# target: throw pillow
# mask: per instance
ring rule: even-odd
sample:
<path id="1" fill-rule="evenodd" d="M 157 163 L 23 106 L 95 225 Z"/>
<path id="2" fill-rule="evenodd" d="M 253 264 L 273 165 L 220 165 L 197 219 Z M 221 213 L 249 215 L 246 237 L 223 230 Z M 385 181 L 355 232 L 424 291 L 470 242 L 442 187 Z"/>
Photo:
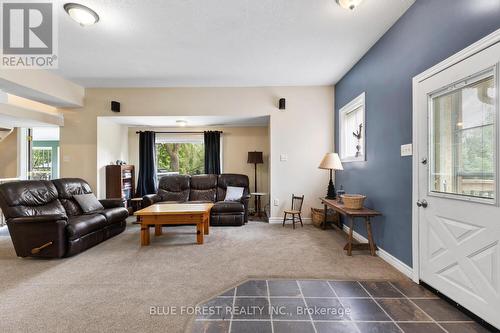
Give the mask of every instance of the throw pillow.
<path id="1" fill-rule="evenodd" d="M 104 208 L 93 193 L 92 193 L 87 194 L 75 195 L 73 197 L 77 202 L 85 214 L 90 213 L 104 209 Z"/>
<path id="2" fill-rule="evenodd" d="M 236 187 L 228 186 L 226 191 L 226 195 L 224 201 L 240 201 L 243 195 L 244 189 L 243 187 Z"/>

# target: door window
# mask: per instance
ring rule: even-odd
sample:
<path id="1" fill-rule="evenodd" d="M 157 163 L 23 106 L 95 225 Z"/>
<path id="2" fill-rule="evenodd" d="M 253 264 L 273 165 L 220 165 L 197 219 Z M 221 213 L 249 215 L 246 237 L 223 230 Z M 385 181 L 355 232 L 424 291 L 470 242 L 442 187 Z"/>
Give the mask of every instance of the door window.
<path id="1" fill-rule="evenodd" d="M 496 195 L 496 110 L 497 101 L 495 68 L 449 86 L 431 95 L 429 103 L 430 109 L 430 192 L 436 194 L 447 194 L 471 200 L 486 200 L 494 202 Z"/>

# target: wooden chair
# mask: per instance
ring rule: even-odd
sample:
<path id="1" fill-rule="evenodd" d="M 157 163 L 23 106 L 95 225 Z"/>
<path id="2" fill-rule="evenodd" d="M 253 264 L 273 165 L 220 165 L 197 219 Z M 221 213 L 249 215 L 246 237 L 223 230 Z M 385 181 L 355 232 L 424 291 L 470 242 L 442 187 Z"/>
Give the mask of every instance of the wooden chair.
<path id="1" fill-rule="evenodd" d="M 289 210 L 284 210 L 283 228 L 285 225 L 285 221 L 289 220 L 293 221 L 293 229 L 295 229 L 295 216 L 297 215 L 301 225 L 303 228 L 303 224 L 301 216 L 301 211 L 303 203 L 304 197 L 303 195 L 300 197 L 292 194 L 292 202 L 291 209 Z M 288 218 L 288 215 L 292 215 L 292 218 Z"/>

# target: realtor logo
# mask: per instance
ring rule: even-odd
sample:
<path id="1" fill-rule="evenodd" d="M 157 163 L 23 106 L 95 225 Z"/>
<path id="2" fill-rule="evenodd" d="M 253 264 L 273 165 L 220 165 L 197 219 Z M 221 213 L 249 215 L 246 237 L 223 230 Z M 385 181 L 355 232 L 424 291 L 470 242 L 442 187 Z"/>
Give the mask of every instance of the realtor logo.
<path id="1" fill-rule="evenodd" d="M 57 68 L 57 31 L 55 10 L 52 2 L 40 2 L 34 3 L 26 2 L 12 1 L 1 1 L 2 16 L 2 52 L 1 67 L 6 68 L 24 69 L 49 68 Z"/>

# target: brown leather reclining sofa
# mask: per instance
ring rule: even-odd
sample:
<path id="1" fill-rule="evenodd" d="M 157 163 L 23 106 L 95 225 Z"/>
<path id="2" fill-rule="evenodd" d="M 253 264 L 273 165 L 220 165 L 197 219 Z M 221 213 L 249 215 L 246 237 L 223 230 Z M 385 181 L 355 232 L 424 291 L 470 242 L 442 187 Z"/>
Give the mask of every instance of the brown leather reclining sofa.
<path id="1" fill-rule="evenodd" d="M 93 193 L 87 181 L 76 178 L 67 178 L 48 181 L 24 181 L 0 184 L 0 207 L 7 220 L 9 230 L 17 255 L 21 257 L 44 257 L 55 258 L 71 256 L 89 248 L 124 231 L 126 227 L 125 221 L 128 216 L 128 211 L 123 206 L 122 199 L 113 199 L 99 200 L 105 209 L 92 213 L 84 214 L 73 195 Z"/>
<path id="2" fill-rule="evenodd" d="M 210 220 L 210 225 L 217 226 L 240 226 L 244 224 L 248 221 L 249 181 L 248 176 L 240 174 L 223 174 L 219 175 L 196 175 L 192 176 L 184 175 L 169 175 L 161 178 L 159 184 L 157 194 L 147 195 L 143 197 L 144 207 L 160 202 L 170 202 L 191 203 L 210 202 L 214 203 L 211 213 Z M 224 201 L 226 194 L 227 186 L 240 187 L 244 188 L 243 196 L 240 201 Z"/>

